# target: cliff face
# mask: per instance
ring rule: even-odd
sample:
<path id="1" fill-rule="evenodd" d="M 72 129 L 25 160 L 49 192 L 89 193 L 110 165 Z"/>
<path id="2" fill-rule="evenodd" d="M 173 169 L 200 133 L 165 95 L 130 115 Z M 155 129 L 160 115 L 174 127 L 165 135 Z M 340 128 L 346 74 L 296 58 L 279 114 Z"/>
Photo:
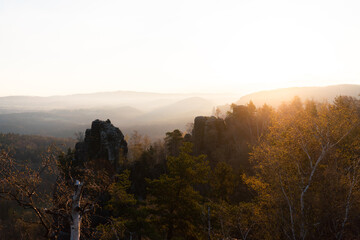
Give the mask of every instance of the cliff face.
<path id="1" fill-rule="evenodd" d="M 87 129 L 85 133 L 85 137 L 84 141 L 77 143 L 75 147 L 75 160 L 81 163 L 84 163 L 93 161 L 98 162 L 101 167 L 101 163 L 112 166 L 115 171 L 119 171 L 121 161 L 125 159 L 128 151 L 127 144 L 122 133 L 119 128 L 116 127 L 111 124 L 110 120 L 102 121 L 98 119 L 92 122 L 91 129 Z"/>
<path id="2" fill-rule="evenodd" d="M 256 140 L 259 134 L 262 134 L 256 129 L 258 129 L 257 125 L 263 125 L 261 121 L 256 116 L 252 107 L 244 106 L 233 106 L 232 111 L 227 115 L 225 119 L 217 118 L 213 116 L 211 117 L 200 116 L 195 118 L 194 125 L 191 138 L 194 146 L 194 154 L 206 154 L 211 165 L 214 166 L 219 162 L 226 162 L 236 169 L 246 169 L 250 167 L 249 162 L 249 157 L 250 147 Z"/>
<path id="3" fill-rule="evenodd" d="M 192 134 L 192 137 L 194 145 L 194 150 L 196 154 L 204 153 L 209 154 L 209 150 L 210 152 L 220 145 L 223 141 L 224 136 L 225 132 L 225 124 L 223 119 L 212 117 L 208 117 L 200 116 L 195 118 L 194 122 L 194 126 Z"/>

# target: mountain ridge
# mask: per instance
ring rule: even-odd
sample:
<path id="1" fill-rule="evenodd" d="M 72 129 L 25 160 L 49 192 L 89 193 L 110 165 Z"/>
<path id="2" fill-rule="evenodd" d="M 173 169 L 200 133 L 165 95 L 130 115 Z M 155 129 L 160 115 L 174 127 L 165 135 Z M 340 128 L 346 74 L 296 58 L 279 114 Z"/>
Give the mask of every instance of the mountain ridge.
<path id="1" fill-rule="evenodd" d="M 277 107 L 283 102 L 291 100 L 294 96 L 299 96 L 302 100 L 311 99 L 318 101 L 332 101 L 336 96 L 343 95 L 358 97 L 360 93 L 360 85 L 352 84 L 343 84 L 339 85 L 334 85 L 319 87 L 299 87 L 283 88 L 271 90 L 266 90 L 253 93 L 242 96 L 235 104 L 247 104 L 250 100 L 257 106 L 261 106 L 265 103 L 274 107 Z"/>
<path id="2" fill-rule="evenodd" d="M 259 107 L 266 103 L 275 107 L 279 106 L 281 102 L 291 100 L 294 96 L 298 96 L 304 100 L 310 98 L 318 101 L 331 100 L 338 95 L 348 95 L 356 97 L 360 94 L 360 85 L 344 84 L 321 87 L 302 87 L 286 88 L 256 92 L 241 97 L 237 96 L 228 96 L 219 101 L 223 95 L 219 94 L 212 98 L 206 98 L 207 94 L 195 96 L 188 94 L 184 95 L 158 94 L 146 93 L 142 95 L 137 92 L 131 92 L 127 95 L 122 91 L 115 91 L 113 96 L 106 93 L 80 94 L 74 95 L 79 97 L 72 97 L 62 96 L 59 101 L 56 97 L 41 97 L 25 96 L 17 98 L 13 96 L 7 97 L 0 97 L 0 132 L 6 133 L 10 132 L 24 134 L 38 134 L 59 137 L 70 137 L 76 132 L 84 128 L 94 119 L 110 119 L 116 125 L 123 129 L 125 133 L 130 134 L 135 130 L 159 138 L 166 132 L 177 128 L 184 131 L 188 123 L 193 121 L 196 116 L 207 116 L 214 114 L 213 107 L 221 107 L 224 102 L 226 107 L 222 109 L 225 114 L 227 109 L 231 109 L 229 103 L 246 104 L 251 100 Z M 231 97 L 235 100 L 230 101 Z"/>

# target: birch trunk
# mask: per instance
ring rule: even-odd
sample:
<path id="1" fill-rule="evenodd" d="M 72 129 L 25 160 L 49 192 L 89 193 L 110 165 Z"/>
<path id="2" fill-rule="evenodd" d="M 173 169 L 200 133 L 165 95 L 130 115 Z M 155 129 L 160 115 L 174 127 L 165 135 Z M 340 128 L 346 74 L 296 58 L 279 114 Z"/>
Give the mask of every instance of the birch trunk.
<path id="1" fill-rule="evenodd" d="M 81 213 L 80 202 L 83 185 L 83 183 L 81 183 L 77 180 L 76 179 L 75 186 L 75 190 L 74 194 L 72 198 L 72 206 L 71 219 L 71 223 L 70 227 L 71 229 L 71 233 L 70 240 L 80 240 L 80 231 L 82 214 Z"/>

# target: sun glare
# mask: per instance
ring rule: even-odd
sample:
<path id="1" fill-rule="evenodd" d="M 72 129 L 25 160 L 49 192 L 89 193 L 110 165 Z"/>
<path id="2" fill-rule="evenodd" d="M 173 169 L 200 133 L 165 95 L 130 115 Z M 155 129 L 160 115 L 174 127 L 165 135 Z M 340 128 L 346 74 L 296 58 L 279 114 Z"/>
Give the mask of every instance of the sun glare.
<path id="1" fill-rule="evenodd" d="M 325 85 L 347 83 L 359 83 L 360 47 L 360 17 L 356 10 L 360 8 L 358 1 L 304 1 L 298 2 L 278 0 L 274 1 L 231 1 L 224 3 L 213 1 L 184 1 L 180 3 L 172 3 L 165 1 L 140 1 L 140 3 L 111 1 L 100 3 L 96 1 L 63 1 L 59 3 L 46 2 L 39 0 L 27 5 L 21 1 L 1 2 L 0 10 L 0 80 L 8 83 L 0 89 L 0 95 L 47 95 L 97 91 L 124 90 L 163 92 L 236 92 L 240 94 L 248 92 L 281 87 L 315 85 Z"/>

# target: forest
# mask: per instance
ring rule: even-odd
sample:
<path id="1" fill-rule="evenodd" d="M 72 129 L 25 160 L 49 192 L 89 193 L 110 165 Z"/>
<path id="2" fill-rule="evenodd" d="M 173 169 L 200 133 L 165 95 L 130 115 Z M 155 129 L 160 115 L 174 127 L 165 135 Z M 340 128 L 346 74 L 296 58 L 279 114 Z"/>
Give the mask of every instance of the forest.
<path id="1" fill-rule="evenodd" d="M 0 134 L 0 239 L 60 239 L 94 239 L 103 240 L 136 239 L 164 239 L 168 240 L 223 239 L 287 239 L 291 240 L 320 239 L 360 239 L 360 99 L 348 96 L 339 96 L 330 102 L 301 99 L 297 97 L 274 108 L 266 104 L 257 108 L 251 101 L 244 105 L 232 104 L 230 112 L 215 111 L 214 116 L 200 116 L 195 118 L 193 123 L 185 133 L 177 129 L 164 133 L 163 139 L 154 141 L 135 131 L 126 137 L 109 121 L 94 121 L 91 129 L 77 136 L 77 140 L 10 134 Z M 97 140 L 106 141 L 97 146 Z M 98 135 L 99 128 L 105 130 Z"/>

